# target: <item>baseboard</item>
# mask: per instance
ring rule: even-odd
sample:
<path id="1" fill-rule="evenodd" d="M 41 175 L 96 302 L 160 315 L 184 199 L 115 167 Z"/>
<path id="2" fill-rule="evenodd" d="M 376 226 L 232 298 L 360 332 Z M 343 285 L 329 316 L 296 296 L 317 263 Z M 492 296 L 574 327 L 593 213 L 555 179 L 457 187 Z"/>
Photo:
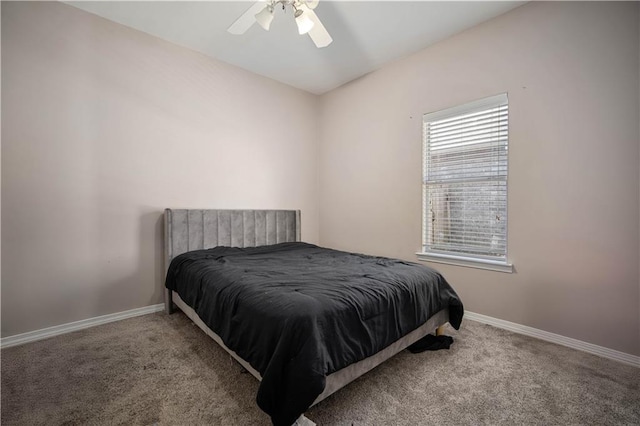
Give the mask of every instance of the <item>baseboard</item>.
<path id="1" fill-rule="evenodd" d="M 631 365 L 640 368 L 640 357 L 586 342 L 519 324 L 468 311 L 465 311 L 465 318 L 471 320 L 554 343 Z M 157 312 L 164 310 L 164 304 L 157 304 L 112 314 L 105 315 L 20 334 L 0 339 L 0 348 L 6 348 L 40 340 L 71 332 L 125 319 Z"/>
<path id="2" fill-rule="evenodd" d="M 125 319 L 157 312 L 164 310 L 164 304 L 158 304 L 149 306 L 87 319 L 33 331 L 16 335 L 10 336 L 0 339 L 0 348 L 6 348 L 32 342 L 67 333 Z"/>
<path id="3" fill-rule="evenodd" d="M 472 312 L 465 311 L 464 318 L 493 326 L 503 329 L 554 343 L 610 359 L 637 367 L 640 367 L 640 357 L 582 341 L 545 331 L 523 325 L 499 319 Z"/>

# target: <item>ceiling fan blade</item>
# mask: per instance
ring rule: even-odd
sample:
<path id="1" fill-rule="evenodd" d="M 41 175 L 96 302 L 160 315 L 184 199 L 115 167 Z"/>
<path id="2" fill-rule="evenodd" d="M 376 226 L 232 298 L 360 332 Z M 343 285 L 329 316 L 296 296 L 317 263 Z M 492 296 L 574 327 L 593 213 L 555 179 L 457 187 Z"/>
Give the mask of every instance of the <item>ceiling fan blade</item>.
<path id="1" fill-rule="evenodd" d="M 325 47 L 329 45 L 333 40 L 323 25 L 318 17 L 315 12 L 305 5 L 302 5 L 300 8 L 304 10 L 304 12 L 314 24 L 312 28 L 308 33 L 315 45 L 319 48 Z"/>
<path id="2" fill-rule="evenodd" d="M 303 0 L 302 2 L 310 9 L 315 9 L 317 6 L 319 2 L 319 0 Z"/>
<path id="3" fill-rule="evenodd" d="M 227 30 L 229 33 L 239 35 L 245 33 L 256 21 L 255 15 L 261 11 L 266 5 L 265 1 L 259 1 L 254 4 L 237 19 Z"/>

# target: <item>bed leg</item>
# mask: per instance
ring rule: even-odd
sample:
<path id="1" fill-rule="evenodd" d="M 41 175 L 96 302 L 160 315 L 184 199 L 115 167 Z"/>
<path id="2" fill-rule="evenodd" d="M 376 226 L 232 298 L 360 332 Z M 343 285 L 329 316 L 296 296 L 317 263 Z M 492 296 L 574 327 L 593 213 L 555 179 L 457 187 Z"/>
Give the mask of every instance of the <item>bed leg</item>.
<path id="1" fill-rule="evenodd" d="M 172 291 L 167 288 L 164 289 L 165 293 L 164 297 L 165 296 L 164 300 L 165 304 L 165 312 L 170 315 L 174 312 L 174 308 L 172 298 Z"/>
<path id="2" fill-rule="evenodd" d="M 443 325 L 441 326 L 439 326 L 436 330 L 436 336 L 439 336 L 444 334 L 444 332 L 445 326 Z"/>

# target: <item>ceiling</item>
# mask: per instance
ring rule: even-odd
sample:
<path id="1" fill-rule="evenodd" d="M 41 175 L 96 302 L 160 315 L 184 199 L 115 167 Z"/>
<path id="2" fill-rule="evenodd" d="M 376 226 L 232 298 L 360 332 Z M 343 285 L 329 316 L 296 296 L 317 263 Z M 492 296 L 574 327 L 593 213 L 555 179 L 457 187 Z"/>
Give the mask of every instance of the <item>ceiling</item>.
<path id="1" fill-rule="evenodd" d="M 508 11 L 526 2 L 504 1 L 491 2 L 479 1 L 462 2 L 454 1 L 339 1 L 321 0 L 315 11 L 334 40 L 328 47 L 318 49 L 307 35 L 298 35 L 291 11 L 277 8 L 269 33 L 255 23 L 244 35 L 231 35 L 225 30 L 255 2 L 233 1 L 88 1 L 65 2 L 81 9 L 185 47 L 195 50 L 225 62 L 315 94 L 321 94 L 377 69 L 391 61 L 418 51 L 436 42 Z"/>

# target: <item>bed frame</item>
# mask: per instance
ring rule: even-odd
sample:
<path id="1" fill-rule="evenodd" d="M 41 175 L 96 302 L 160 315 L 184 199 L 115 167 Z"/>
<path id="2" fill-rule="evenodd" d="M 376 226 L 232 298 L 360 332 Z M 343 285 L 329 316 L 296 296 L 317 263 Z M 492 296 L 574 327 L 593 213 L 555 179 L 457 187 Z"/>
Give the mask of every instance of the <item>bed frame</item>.
<path id="1" fill-rule="evenodd" d="M 218 246 L 249 247 L 289 242 L 301 241 L 300 222 L 300 210 L 210 210 L 166 209 L 164 217 L 164 245 L 165 275 L 171 261 L 175 256 L 188 251 Z M 432 316 L 426 323 L 373 356 L 348 366 L 327 376 L 325 390 L 314 402 L 312 406 L 318 403 L 341 388 L 403 350 L 429 333 L 441 334 L 442 328 L 448 321 L 448 310 L 444 309 Z M 176 293 L 165 288 L 165 311 L 170 315 L 177 305 L 192 321 L 224 349 L 248 371 L 260 381 L 262 377 L 253 367 L 225 345 L 221 340 Z M 298 423 L 310 425 L 315 424 L 302 416 Z"/>

